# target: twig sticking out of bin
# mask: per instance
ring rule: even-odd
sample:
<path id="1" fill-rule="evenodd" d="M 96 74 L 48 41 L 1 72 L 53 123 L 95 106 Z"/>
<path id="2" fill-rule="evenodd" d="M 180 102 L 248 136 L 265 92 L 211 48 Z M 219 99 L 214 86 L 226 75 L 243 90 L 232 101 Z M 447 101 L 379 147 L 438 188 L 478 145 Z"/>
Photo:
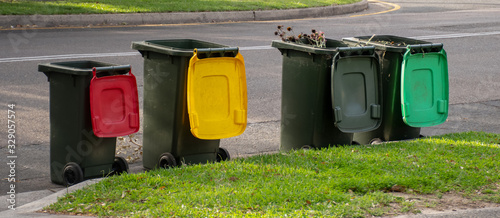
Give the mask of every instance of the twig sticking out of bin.
<path id="1" fill-rule="evenodd" d="M 367 42 L 367 44 L 374 38 L 376 34 L 373 34 Z"/>

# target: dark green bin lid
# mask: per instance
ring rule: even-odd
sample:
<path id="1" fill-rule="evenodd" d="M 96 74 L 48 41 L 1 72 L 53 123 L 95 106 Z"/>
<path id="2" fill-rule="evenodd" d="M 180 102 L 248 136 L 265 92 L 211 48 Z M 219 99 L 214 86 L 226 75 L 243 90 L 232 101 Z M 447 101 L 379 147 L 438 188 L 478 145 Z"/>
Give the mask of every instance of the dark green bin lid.
<path id="1" fill-rule="evenodd" d="M 381 107 L 382 103 L 380 80 L 379 76 L 380 70 L 378 56 L 375 55 L 373 46 L 365 47 L 345 47 L 339 48 L 339 52 L 334 58 L 332 69 L 331 86 L 332 104 L 336 125 L 342 132 L 351 133 L 370 131 L 376 129 L 381 125 L 382 119 L 382 111 Z"/>

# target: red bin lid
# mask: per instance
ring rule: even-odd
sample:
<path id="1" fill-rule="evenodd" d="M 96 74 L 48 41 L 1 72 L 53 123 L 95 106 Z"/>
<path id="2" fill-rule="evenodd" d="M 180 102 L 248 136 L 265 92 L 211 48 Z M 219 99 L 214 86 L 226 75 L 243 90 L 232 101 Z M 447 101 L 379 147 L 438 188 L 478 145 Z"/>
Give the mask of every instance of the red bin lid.
<path id="1" fill-rule="evenodd" d="M 140 126 L 139 121 L 139 106 L 137 86 L 135 78 L 128 65 L 129 73 L 121 75 L 108 75 L 97 77 L 97 73 L 108 74 L 112 74 L 120 67 L 105 67 L 93 68 L 93 77 L 90 84 L 90 101 L 91 117 L 94 134 L 99 137 L 115 137 L 128 135 L 137 132 Z"/>

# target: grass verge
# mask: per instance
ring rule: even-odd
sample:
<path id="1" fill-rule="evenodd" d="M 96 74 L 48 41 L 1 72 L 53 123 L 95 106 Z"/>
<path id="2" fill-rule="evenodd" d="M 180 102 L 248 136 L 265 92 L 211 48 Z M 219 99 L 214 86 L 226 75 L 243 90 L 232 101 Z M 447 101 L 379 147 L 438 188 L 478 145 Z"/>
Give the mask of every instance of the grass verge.
<path id="1" fill-rule="evenodd" d="M 339 5 L 357 2 L 362 0 L 302 0 L 298 1 L 294 0 L 191 0 L 187 1 L 183 0 L 122 0 L 118 1 L 114 0 L 67 0 L 53 1 L 31 0 L 0 0 L 0 15 L 7 15 L 59 14 L 91 14 L 114 13 L 138 13 L 161 12 L 188 12 L 211 11 L 231 11 L 254 10 L 264 10 L 285 9 L 315 7 L 326 6 L 337 4 Z"/>
<path id="2" fill-rule="evenodd" d="M 499 150 L 500 135 L 481 132 L 468 132 L 414 140 L 373 145 L 333 147 L 319 150 L 303 150 L 267 155 L 256 156 L 224 162 L 187 166 L 166 170 L 155 170 L 139 174 L 128 174 L 107 178 L 96 184 L 66 195 L 57 202 L 44 209 L 48 212 L 99 216 L 154 217 L 302 217 L 308 216 L 321 217 L 361 217 L 391 215 L 405 213 L 418 213 L 419 209 L 410 201 L 402 197 L 396 197 L 390 192 L 401 192 L 417 195 L 429 194 L 439 196 L 445 193 L 458 193 L 470 199 L 500 203 L 500 193 L 497 185 L 500 180 Z"/>

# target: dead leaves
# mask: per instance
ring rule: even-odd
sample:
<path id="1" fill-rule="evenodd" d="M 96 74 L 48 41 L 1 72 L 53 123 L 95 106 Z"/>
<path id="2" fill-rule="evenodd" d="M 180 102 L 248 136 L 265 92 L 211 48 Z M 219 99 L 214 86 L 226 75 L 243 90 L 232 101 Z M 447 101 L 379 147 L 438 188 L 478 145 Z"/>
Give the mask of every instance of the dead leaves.
<path id="1" fill-rule="evenodd" d="M 125 159 L 130 163 L 134 163 L 136 161 L 140 160 L 142 156 L 143 146 L 140 144 L 139 139 L 136 134 L 132 134 L 127 136 L 122 137 L 118 137 L 117 140 L 116 153 L 119 154 L 126 155 Z"/>

